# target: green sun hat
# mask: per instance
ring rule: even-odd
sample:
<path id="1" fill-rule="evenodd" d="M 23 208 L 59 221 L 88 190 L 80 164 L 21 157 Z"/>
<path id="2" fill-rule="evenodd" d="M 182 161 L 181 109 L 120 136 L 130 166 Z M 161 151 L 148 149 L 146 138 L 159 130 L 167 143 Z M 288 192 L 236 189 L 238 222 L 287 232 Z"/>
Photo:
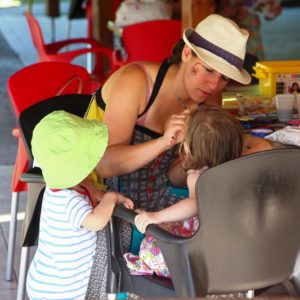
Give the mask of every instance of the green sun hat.
<path id="1" fill-rule="evenodd" d="M 105 124 L 96 120 L 88 120 L 61 110 L 52 112 L 46 116 L 38 123 L 34 129 L 31 143 L 33 156 L 39 166 L 41 167 L 44 179 L 49 188 L 58 189 L 69 188 L 78 184 L 92 172 L 105 152 L 108 142 L 108 130 Z"/>

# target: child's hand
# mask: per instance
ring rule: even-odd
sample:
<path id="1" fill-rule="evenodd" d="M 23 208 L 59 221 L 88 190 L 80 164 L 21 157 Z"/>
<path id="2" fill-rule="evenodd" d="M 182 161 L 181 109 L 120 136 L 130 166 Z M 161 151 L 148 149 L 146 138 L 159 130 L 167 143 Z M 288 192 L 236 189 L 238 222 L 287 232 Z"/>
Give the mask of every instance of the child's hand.
<path id="1" fill-rule="evenodd" d="M 120 205 L 118 204 L 123 204 L 126 208 L 131 209 L 135 208 L 134 207 L 134 205 L 132 201 L 132 200 L 119 193 L 115 193 L 117 194 L 117 204 Z"/>
<path id="2" fill-rule="evenodd" d="M 187 171 L 187 184 L 189 192 L 189 197 L 196 197 L 195 192 L 196 183 L 200 175 L 200 170 L 194 170 L 191 169 Z"/>
<path id="3" fill-rule="evenodd" d="M 157 223 L 155 217 L 155 213 L 149 212 L 143 212 L 139 214 L 135 217 L 135 218 L 134 222 L 137 228 L 141 233 L 145 233 L 146 229 L 146 227 L 150 224 L 155 224 Z"/>
<path id="4" fill-rule="evenodd" d="M 92 206 L 95 207 L 101 201 L 105 192 L 99 189 L 93 181 L 88 178 L 85 178 L 78 186 L 79 190 L 80 189 L 86 190 L 89 195 L 90 200 L 91 198 Z"/>
<path id="5" fill-rule="evenodd" d="M 92 195 L 91 194 L 93 205 L 94 208 L 102 199 L 105 192 L 98 189 L 95 189 Z"/>

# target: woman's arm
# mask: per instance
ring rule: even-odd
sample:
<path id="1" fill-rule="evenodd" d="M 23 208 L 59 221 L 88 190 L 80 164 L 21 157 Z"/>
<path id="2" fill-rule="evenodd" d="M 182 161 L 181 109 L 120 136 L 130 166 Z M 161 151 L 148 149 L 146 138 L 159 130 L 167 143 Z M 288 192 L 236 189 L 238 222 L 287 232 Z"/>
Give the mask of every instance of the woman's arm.
<path id="1" fill-rule="evenodd" d="M 156 158 L 159 154 L 180 142 L 177 132 L 183 129 L 185 117 L 179 116 L 174 116 L 173 121 L 170 122 L 163 136 L 159 138 L 151 140 L 142 144 L 130 145 L 137 117 L 144 109 L 146 104 L 146 80 L 145 75 L 139 66 L 132 65 L 113 75 L 103 87 L 103 97 L 107 100 L 104 121 L 108 126 L 109 132 L 109 145 L 104 155 L 96 169 L 99 174 L 103 177 L 115 176 L 131 172 L 143 166 Z"/>
<path id="2" fill-rule="evenodd" d="M 251 136 L 246 135 L 245 138 L 244 145 L 244 149 L 242 153 L 242 155 L 245 155 L 253 153 L 263 151 L 270 150 L 272 149 L 272 145 L 270 142 L 263 138 Z"/>
<path id="3" fill-rule="evenodd" d="M 104 155 L 96 168 L 97 172 L 103 177 L 117 176 L 131 172 L 140 168 L 156 158 L 158 155 L 182 141 L 183 136 L 178 134 L 179 132 L 183 132 L 184 123 L 185 123 L 181 115 L 176 115 L 172 116 L 175 122 L 168 127 L 163 136 L 140 144 L 131 145 L 124 142 L 119 144 L 111 144 L 106 150 Z"/>

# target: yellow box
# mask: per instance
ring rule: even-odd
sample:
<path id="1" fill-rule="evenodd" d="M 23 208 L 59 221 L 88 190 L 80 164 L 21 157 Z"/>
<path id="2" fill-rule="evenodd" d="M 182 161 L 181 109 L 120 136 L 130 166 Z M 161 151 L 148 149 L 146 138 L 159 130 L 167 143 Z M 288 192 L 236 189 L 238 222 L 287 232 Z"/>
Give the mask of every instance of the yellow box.
<path id="1" fill-rule="evenodd" d="M 276 94 L 289 93 L 293 93 L 293 87 L 297 88 L 297 92 L 300 92 L 300 60 L 291 60 L 289 61 L 263 61 L 257 62 L 253 68 L 255 72 L 253 76 L 259 79 L 259 89 L 260 95 L 265 96 L 273 96 Z"/>

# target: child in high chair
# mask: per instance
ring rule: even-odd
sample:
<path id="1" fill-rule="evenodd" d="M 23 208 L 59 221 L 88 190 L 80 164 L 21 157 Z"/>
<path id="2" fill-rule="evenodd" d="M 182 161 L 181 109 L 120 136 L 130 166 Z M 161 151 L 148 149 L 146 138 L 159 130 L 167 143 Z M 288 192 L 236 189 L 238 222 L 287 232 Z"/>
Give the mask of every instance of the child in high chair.
<path id="1" fill-rule="evenodd" d="M 177 235 L 190 236 L 198 229 L 197 204 L 195 193 L 195 187 L 197 179 L 205 170 L 241 156 L 243 153 L 244 141 L 244 130 L 235 118 L 223 110 L 216 107 L 205 105 L 200 105 L 198 109 L 192 111 L 187 120 L 185 131 L 185 139 L 182 145 L 182 163 L 180 167 L 188 173 L 187 182 L 189 197 L 180 201 L 175 204 L 157 212 L 149 212 L 141 211 L 135 218 L 135 224 L 140 232 L 144 233 L 149 224 L 157 224 Z M 154 273 L 160 276 L 170 277 L 170 274 L 155 239 L 152 235 L 146 234 L 140 246 L 139 257 L 128 252 L 124 256 L 131 273 L 137 275 L 149 275 Z M 179 174 L 172 169 L 179 167 L 176 164 L 169 172 L 169 177 L 172 182 L 178 182 L 178 178 L 174 177 L 173 174 Z M 244 151 L 250 153 L 249 148 Z"/>
<path id="2" fill-rule="evenodd" d="M 96 187 L 87 177 L 96 166 L 103 155 L 107 146 L 108 138 L 107 126 L 101 122 L 94 120 L 87 120 L 68 113 L 64 111 L 55 111 L 42 119 L 36 126 L 33 132 L 32 143 L 32 151 L 35 159 L 41 168 L 46 185 L 41 211 L 38 247 L 28 272 L 27 281 L 27 292 L 30 299 L 84 299 L 86 293 L 94 256 L 96 243 L 96 231 L 103 229 L 109 221 L 115 206 L 121 203 L 128 208 L 133 208 L 132 201 L 119 193 L 98 191 Z M 96 198 L 94 202 L 90 198 L 90 193 Z"/>

